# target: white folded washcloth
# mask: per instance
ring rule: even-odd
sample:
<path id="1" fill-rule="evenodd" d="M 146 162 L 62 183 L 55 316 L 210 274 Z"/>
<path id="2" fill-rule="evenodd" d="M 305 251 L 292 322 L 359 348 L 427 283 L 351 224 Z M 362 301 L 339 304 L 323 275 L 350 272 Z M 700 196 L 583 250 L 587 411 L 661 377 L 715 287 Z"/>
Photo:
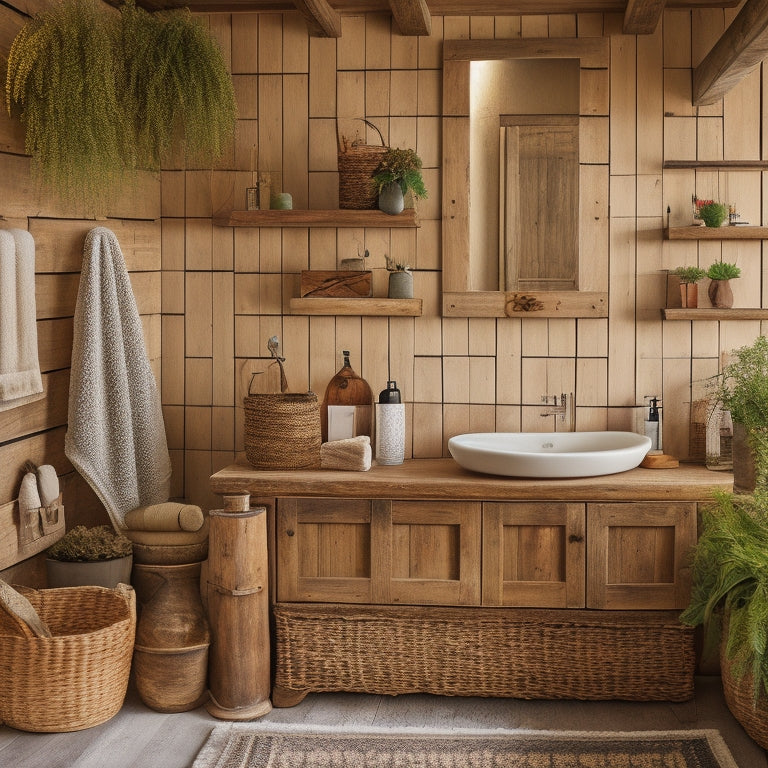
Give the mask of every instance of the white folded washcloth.
<path id="1" fill-rule="evenodd" d="M 25 229 L 0 230 L 0 411 L 7 410 L 43 397 L 43 387 L 39 365 L 37 342 L 35 285 L 35 251 L 33 237 Z"/>

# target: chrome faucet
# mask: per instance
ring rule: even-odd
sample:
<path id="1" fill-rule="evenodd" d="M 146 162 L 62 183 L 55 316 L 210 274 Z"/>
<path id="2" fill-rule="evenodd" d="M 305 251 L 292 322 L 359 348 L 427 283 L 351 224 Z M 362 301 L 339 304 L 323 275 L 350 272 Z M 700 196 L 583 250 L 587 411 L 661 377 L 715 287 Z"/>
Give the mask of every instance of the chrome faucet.
<path id="1" fill-rule="evenodd" d="M 546 405 L 539 416 L 546 417 L 552 416 L 559 417 L 561 422 L 565 422 L 567 417 L 569 420 L 569 427 L 570 431 L 575 431 L 575 413 L 573 393 L 569 395 L 563 394 L 551 396 L 551 404 L 549 395 L 541 395 L 541 401 Z"/>

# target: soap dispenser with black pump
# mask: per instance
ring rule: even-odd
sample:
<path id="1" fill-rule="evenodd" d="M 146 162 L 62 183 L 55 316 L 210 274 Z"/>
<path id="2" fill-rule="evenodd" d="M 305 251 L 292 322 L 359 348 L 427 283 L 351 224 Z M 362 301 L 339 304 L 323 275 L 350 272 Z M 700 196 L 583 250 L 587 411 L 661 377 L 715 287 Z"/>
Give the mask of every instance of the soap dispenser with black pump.
<path id="1" fill-rule="evenodd" d="M 662 432 L 661 399 L 657 394 L 644 397 L 644 434 L 651 439 L 651 445 L 647 454 L 641 463 L 641 467 L 653 469 L 667 469 L 679 467 L 679 460 L 675 457 L 664 453 L 662 448 L 663 444 Z"/>
<path id="2" fill-rule="evenodd" d="M 401 394 L 395 380 L 388 380 L 386 389 L 380 392 L 376 405 L 375 458 L 378 464 L 385 465 L 393 465 L 402 464 L 404 460 L 405 442 L 405 407 L 401 400 Z"/>

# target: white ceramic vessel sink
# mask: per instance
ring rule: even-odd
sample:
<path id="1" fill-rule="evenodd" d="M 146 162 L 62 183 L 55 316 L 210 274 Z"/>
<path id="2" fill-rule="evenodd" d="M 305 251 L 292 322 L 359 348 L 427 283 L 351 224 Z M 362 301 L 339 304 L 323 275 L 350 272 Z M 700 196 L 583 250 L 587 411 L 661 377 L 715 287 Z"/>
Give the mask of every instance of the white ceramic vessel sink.
<path id="1" fill-rule="evenodd" d="M 595 476 L 622 472 L 638 466 L 646 455 L 651 445 L 651 438 L 630 432 L 606 431 L 600 432 L 528 433 L 479 433 L 458 435 L 449 439 L 448 447 L 453 458 L 465 469 L 488 474 L 530 478 L 557 478 Z"/>

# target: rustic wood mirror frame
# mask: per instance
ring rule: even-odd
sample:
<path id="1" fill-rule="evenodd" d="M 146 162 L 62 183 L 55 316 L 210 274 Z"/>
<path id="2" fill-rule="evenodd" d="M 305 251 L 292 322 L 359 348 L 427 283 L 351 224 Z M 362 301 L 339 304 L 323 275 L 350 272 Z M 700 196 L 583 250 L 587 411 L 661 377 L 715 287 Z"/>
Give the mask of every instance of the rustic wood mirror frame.
<path id="1" fill-rule="evenodd" d="M 606 38 L 549 38 L 545 39 L 481 40 L 445 40 L 443 49 L 442 190 L 442 256 L 443 316 L 464 317 L 606 317 L 608 310 L 608 176 L 607 152 L 605 162 L 596 162 L 585 149 L 580 160 L 579 253 L 589 253 L 589 260 L 579 258 L 579 291 L 535 291 L 523 296 L 517 292 L 471 290 L 469 222 L 470 105 L 469 90 L 471 61 L 523 58 L 571 58 L 580 60 L 580 128 L 585 146 L 594 132 L 593 126 L 585 126 L 585 121 L 597 116 L 604 125 L 607 140 L 607 100 L 604 96 L 608 81 L 609 44 Z"/>

